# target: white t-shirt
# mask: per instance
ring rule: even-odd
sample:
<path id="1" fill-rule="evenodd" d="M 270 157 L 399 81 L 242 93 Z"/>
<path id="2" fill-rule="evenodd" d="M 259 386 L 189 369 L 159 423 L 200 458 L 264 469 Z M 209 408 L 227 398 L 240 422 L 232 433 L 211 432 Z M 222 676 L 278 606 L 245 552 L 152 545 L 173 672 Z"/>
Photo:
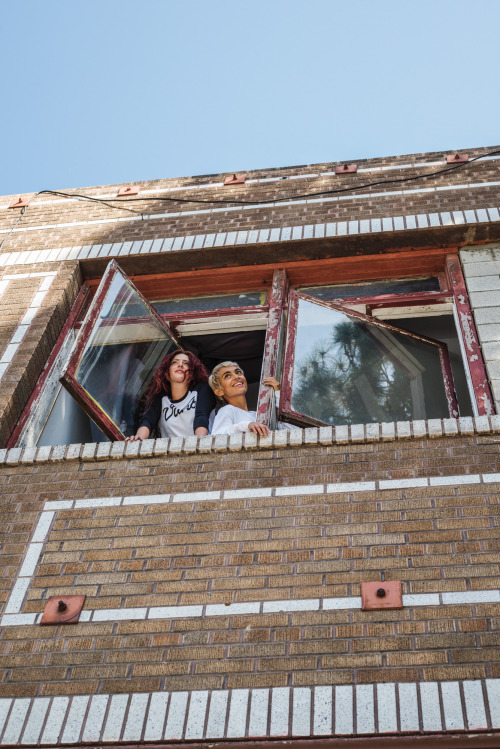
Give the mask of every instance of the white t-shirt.
<path id="1" fill-rule="evenodd" d="M 215 417 L 211 432 L 213 434 L 233 434 L 248 431 L 248 425 L 257 420 L 257 415 L 256 411 L 246 411 L 237 407 L 228 404 L 220 409 Z M 294 430 L 300 428 L 284 422 L 278 421 L 276 427 L 277 430 Z M 279 401 L 279 396 L 276 392 L 276 405 Z"/>
<path id="2" fill-rule="evenodd" d="M 193 425 L 198 393 L 195 391 L 188 391 L 182 400 L 173 401 L 166 395 L 163 396 L 161 402 L 161 413 L 159 423 L 160 432 L 162 437 L 183 437 L 194 433 Z"/>
<path id="3" fill-rule="evenodd" d="M 200 426 L 209 428 L 210 415 L 215 403 L 215 397 L 207 383 L 200 383 L 187 392 L 183 398 L 174 401 L 165 393 L 156 396 L 148 409 L 141 418 L 139 426 L 146 426 L 151 430 L 158 426 L 162 437 L 186 437 L 194 434 L 194 430 Z"/>

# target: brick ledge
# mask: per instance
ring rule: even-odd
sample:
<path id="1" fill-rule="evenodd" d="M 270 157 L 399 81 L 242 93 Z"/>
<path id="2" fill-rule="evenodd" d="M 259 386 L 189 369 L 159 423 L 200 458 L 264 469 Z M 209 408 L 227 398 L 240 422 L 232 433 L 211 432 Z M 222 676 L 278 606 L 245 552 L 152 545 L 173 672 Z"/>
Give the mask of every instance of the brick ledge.
<path id="1" fill-rule="evenodd" d="M 275 431 L 264 437 L 249 432 L 232 435 L 211 435 L 200 437 L 147 439 L 140 442 L 123 442 L 82 443 L 67 445 L 0 449 L 0 465 L 12 466 L 37 463 L 69 461 L 92 461 L 97 460 L 147 458 L 171 455 L 199 454 L 261 449 L 277 449 L 289 447 L 343 445 L 401 440 L 482 435 L 481 436 L 500 433 L 500 415 L 488 416 L 422 420 L 390 423 L 376 423 L 300 429 L 292 431 L 283 430 Z"/>
<path id="2" fill-rule="evenodd" d="M 500 679 L 421 682 L 394 682 L 371 684 L 263 688 L 89 695 L 0 699 L 0 744 L 9 746 L 60 745 L 135 742 L 141 743 L 215 740 L 337 738 L 390 735 L 395 738 L 405 734 L 432 734 L 444 736 L 451 733 L 485 732 L 500 729 Z"/>

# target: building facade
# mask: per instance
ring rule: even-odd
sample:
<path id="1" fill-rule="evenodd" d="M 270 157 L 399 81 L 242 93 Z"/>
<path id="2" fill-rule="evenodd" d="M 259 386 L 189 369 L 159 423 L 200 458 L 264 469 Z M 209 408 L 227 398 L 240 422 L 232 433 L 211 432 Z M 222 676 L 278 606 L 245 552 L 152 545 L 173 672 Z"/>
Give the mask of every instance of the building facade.
<path id="1" fill-rule="evenodd" d="M 221 744 L 287 741 L 372 746 L 381 743 L 489 747 L 500 741 L 500 212 L 500 149 L 480 148 L 463 153 L 435 153 L 166 180 L 0 198 L 0 473 L 2 532 L 2 609 L 0 645 L 0 743 L 10 746 Z M 248 374 L 249 404 L 273 430 L 266 438 L 251 433 L 124 442 L 134 432 L 136 397 L 163 354 L 177 345 L 196 352 L 208 366 L 235 357 Z M 282 381 L 279 404 L 261 381 L 266 374 Z M 289 422 L 299 429 L 276 431 L 277 421 Z"/>

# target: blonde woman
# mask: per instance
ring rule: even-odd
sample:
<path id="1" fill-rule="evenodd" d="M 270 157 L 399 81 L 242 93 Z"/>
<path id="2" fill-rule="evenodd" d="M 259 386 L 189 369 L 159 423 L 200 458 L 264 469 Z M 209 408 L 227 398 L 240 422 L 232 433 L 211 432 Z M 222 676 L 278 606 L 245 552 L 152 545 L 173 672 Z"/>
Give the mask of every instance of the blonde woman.
<path id="1" fill-rule="evenodd" d="M 256 411 L 250 411 L 247 404 L 246 395 L 248 387 L 246 378 L 240 366 L 236 362 L 227 361 L 219 364 L 215 367 L 209 379 L 209 384 L 216 396 L 226 404 L 216 414 L 212 429 L 212 434 L 231 434 L 248 431 L 265 436 L 270 432 L 269 428 L 265 425 L 257 422 L 257 416 Z M 280 383 L 273 377 L 267 377 L 263 379 L 263 383 L 273 388 L 276 394 L 276 401 L 279 402 Z M 297 429 L 294 426 L 279 422 L 276 429 Z"/>

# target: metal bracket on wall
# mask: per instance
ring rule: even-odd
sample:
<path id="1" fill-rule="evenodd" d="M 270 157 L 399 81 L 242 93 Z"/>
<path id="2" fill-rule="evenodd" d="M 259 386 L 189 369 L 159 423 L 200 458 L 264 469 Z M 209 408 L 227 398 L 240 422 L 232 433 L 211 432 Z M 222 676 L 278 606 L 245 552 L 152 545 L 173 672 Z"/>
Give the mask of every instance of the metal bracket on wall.
<path id="1" fill-rule="evenodd" d="M 118 197 L 125 196 L 130 196 L 139 194 L 140 188 L 136 186 L 126 186 L 128 187 L 123 187 L 119 189 L 118 193 Z"/>
<path id="2" fill-rule="evenodd" d="M 358 169 L 358 168 L 357 164 L 343 164 L 345 165 L 336 166 L 335 169 L 335 174 L 343 174 L 356 173 Z"/>
<path id="3" fill-rule="evenodd" d="M 12 208 L 22 208 L 28 205 L 29 200 L 26 198 L 19 197 L 19 198 L 11 203 L 8 207 L 9 209 Z"/>
<path id="4" fill-rule="evenodd" d="M 73 595 L 71 596 L 51 596 L 48 600 L 44 610 L 42 618 L 40 622 L 41 625 L 62 624 L 74 624 L 78 623 L 80 615 L 86 596 L 84 595 Z"/>
<path id="5" fill-rule="evenodd" d="M 459 154 L 457 153 L 453 155 L 448 155 L 446 158 L 446 163 L 450 164 L 451 163 L 461 163 L 468 162 L 469 158 L 468 154 Z"/>
<path id="6" fill-rule="evenodd" d="M 380 582 L 375 581 L 369 582 L 361 583 L 362 610 L 398 609 L 403 608 L 402 595 L 402 586 L 401 581 Z"/>
<path id="7" fill-rule="evenodd" d="M 224 182 L 224 186 L 241 184 L 245 183 L 246 179 L 246 174 L 238 175 L 234 174 L 231 176 L 229 176 L 225 178 Z"/>

